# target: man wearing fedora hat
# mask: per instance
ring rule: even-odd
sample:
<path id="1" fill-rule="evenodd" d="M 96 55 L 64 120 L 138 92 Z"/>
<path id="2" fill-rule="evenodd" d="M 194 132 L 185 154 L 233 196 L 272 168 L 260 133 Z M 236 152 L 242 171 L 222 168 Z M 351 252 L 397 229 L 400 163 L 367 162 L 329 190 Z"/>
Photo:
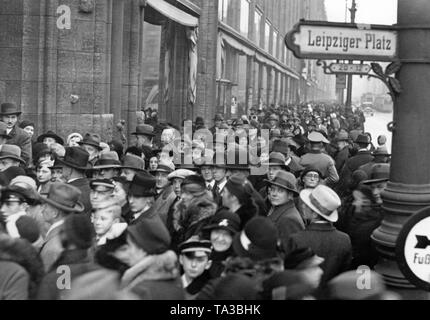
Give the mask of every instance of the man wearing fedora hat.
<path id="1" fill-rule="evenodd" d="M 42 204 L 42 213 L 45 221 L 49 226 L 45 239 L 40 252 L 40 256 L 44 264 L 45 271 L 48 271 L 61 254 L 63 249 L 60 232 L 64 223 L 65 218 L 70 214 L 83 212 L 85 209 L 84 205 L 79 200 L 82 192 L 77 188 L 71 185 L 62 183 L 53 183 L 50 188 L 47 197 L 41 197 Z"/>
<path id="2" fill-rule="evenodd" d="M 6 141 L 10 144 L 20 147 L 22 155 L 22 157 L 26 164 L 31 164 L 32 147 L 30 135 L 18 126 L 17 125 L 18 119 L 22 112 L 18 111 L 17 106 L 13 103 L 9 103 L 7 102 L 0 105 L 0 113 L 1 119 L 6 125 L 6 134 L 11 137 Z"/>
<path id="3" fill-rule="evenodd" d="M 145 168 L 145 162 L 141 157 L 131 154 L 125 154 L 122 159 L 121 172 L 120 176 L 124 177 L 127 181 L 131 182 L 136 174 L 140 172 L 143 172 Z"/>
<path id="4" fill-rule="evenodd" d="M 132 133 L 136 138 L 135 145 L 143 150 L 145 148 L 147 148 L 152 149 L 153 139 L 155 135 L 154 131 L 154 127 L 148 124 L 141 124 L 136 127 L 136 131 Z"/>
<path id="5" fill-rule="evenodd" d="M 88 152 L 84 149 L 80 147 L 67 147 L 66 150 L 65 155 L 63 159 L 57 158 L 57 162 L 62 166 L 62 175 L 64 179 L 67 183 L 76 187 L 81 191 L 80 201 L 84 204 L 86 213 L 91 213 L 91 208 L 90 193 L 91 191 L 88 179 L 85 174 L 86 170 L 90 168 L 89 161 L 88 163 L 89 156 Z"/>
<path id="6" fill-rule="evenodd" d="M 78 142 L 78 143 L 83 149 L 87 151 L 89 155 L 89 159 L 88 160 L 91 165 L 94 166 L 97 161 L 99 157 L 100 152 L 102 151 L 101 140 L 100 135 L 93 133 L 88 133 L 84 136 L 83 140 Z"/>
<path id="7" fill-rule="evenodd" d="M 129 224 L 132 225 L 138 224 L 141 220 L 146 219 L 153 219 L 162 221 L 159 215 L 153 209 L 154 198 L 156 194 L 156 181 L 154 177 L 150 174 L 146 172 L 142 172 L 135 175 L 133 179 L 130 184 L 128 192 L 128 200 L 130 207 L 130 209 L 133 214 L 132 218 Z"/>
<path id="8" fill-rule="evenodd" d="M 389 163 L 390 158 L 391 154 L 389 154 L 385 145 L 383 146 L 378 146 L 376 150 L 372 152 L 372 156 L 375 158 L 373 160 L 359 167 L 358 170 L 363 170 L 370 177 L 372 169 L 375 164 L 382 163 Z"/>
<path id="9" fill-rule="evenodd" d="M 113 151 L 107 151 L 101 153 L 98 160 L 96 161 L 94 166 L 90 169 L 92 172 L 92 177 L 102 179 L 111 179 L 119 176 L 121 169 L 121 163 L 118 156 L 117 152 Z"/>
<path id="10" fill-rule="evenodd" d="M 18 146 L 9 144 L 4 144 L 6 145 L 3 145 L 0 151 L 0 172 L 2 172 L 6 170 L 11 167 L 18 167 L 23 166 L 25 165 L 25 161 L 21 157 L 21 150 Z"/>
<path id="11" fill-rule="evenodd" d="M 336 168 L 338 172 L 342 172 L 341 171 L 346 161 L 350 156 L 350 152 L 349 150 L 350 146 L 349 141 L 349 137 L 347 133 L 342 131 L 343 132 L 339 132 L 335 139 L 338 150 L 338 151 L 335 156 L 335 162 Z"/>
<path id="12" fill-rule="evenodd" d="M 325 259 L 322 267 L 324 274 L 321 283 L 323 285 L 332 278 L 345 271 L 349 270 L 352 257 L 351 238 L 346 234 L 337 230 L 332 224 L 338 220 L 338 214 L 337 209 L 341 206 L 341 201 L 338 195 L 330 188 L 324 185 L 320 185 L 313 189 L 305 189 L 300 192 L 300 197 L 305 205 L 303 207 L 305 219 L 310 220 L 310 223 L 305 230 L 297 232 L 290 237 L 288 244 L 287 254 L 299 247 L 309 247 L 319 256 Z"/>
<path id="13" fill-rule="evenodd" d="M 273 180 L 265 180 L 268 184 L 268 199 L 271 205 L 271 207 L 268 212 L 268 217 L 275 225 L 278 231 L 279 237 L 284 248 L 287 246 L 288 239 L 292 234 L 305 229 L 304 222 L 300 214 L 295 205 L 294 198 L 298 196 L 297 183 L 296 179 L 292 173 L 283 171 L 278 171 Z"/>
<path id="14" fill-rule="evenodd" d="M 351 183 L 352 177 L 353 172 L 359 169 L 359 167 L 372 161 L 374 158 L 372 155 L 370 150 L 368 150 L 368 146 L 370 143 L 369 137 L 365 134 L 359 134 L 355 142 L 359 147 L 357 154 L 348 159 L 345 163 L 340 174 L 339 183 L 336 187 L 336 190 L 342 198 L 349 195 L 349 187 Z"/>

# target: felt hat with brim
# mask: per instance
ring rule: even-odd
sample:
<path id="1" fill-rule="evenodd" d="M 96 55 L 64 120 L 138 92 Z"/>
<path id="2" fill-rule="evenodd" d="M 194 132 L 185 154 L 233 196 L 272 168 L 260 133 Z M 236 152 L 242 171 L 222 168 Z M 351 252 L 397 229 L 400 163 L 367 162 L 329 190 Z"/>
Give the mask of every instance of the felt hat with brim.
<path id="1" fill-rule="evenodd" d="M 324 185 L 319 185 L 313 189 L 305 189 L 300 192 L 300 197 L 305 204 L 309 207 L 316 213 L 325 219 L 331 222 L 336 222 L 338 219 L 338 213 L 337 209 L 341 206 L 341 201 L 339 197 L 335 191 L 328 187 Z"/>
<path id="2" fill-rule="evenodd" d="M 167 180 L 171 180 L 176 178 L 185 179 L 187 176 L 194 175 L 197 173 L 191 170 L 185 169 L 177 169 L 169 174 L 167 178 L 169 179 Z"/>
<path id="3" fill-rule="evenodd" d="M 390 169 L 390 165 L 385 163 L 380 163 L 382 164 L 377 164 L 373 165 L 371 170 L 370 179 L 362 181 L 362 184 L 367 184 L 365 185 L 376 183 L 387 181 L 389 180 Z"/>
<path id="4" fill-rule="evenodd" d="M 389 154 L 387 149 L 385 145 L 383 146 L 377 147 L 377 149 L 373 152 L 372 153 L 373 156 L 383 156 L 388 157 L 392 155 L 390 154 Z"/>
<path id="5" fill-rule="evenodd" d="M 279 166 L 285 169 L 287 167 L 285 164 L 285 157 L 282 153 L 278 152 L 271 152 L 269 155 L 269 161 L 268 165 L 271 166 Z"/>
<path id="6" fill-rule="evenodd" d="M 127 154 L 125 155 L 124 155 L 122 160 L 122 164 L 120 167 L 120 168 L 125 169 L 130 169 L 138 171 L 143 171 L 145 166 L 145 161 L 141 158 L 138 156 L 131 154 Z"/>
<path id="7" fill-rule="evenodd" d="M 84 136 L 83 140 L 78 142 L 79 145 L 89 145 L 94 147 L 98 149 L 99 151 L 103 149 L 102 148 L 100 145 L 101 139 L 99 135 L 98 134 L 88 133 Z"/>
<path id="8" fill-rule="evenodd" d="M 59 164 L 80 170 L 86 170 L 91 168 L 91 166 L 88 162 L 89 158 L 89 154 L 87 151 L 80 147 L 67 147 L 65 153 L 65 155 L 63 159 L 57 158 L 56 160 Z"/>
<path id="9" fill-rule="evenodd" d="M 8 200 L 22 201 L 30 204 L 34 203 L 35 199 L 34 200 L 34 195 L 31 191 L 20 186 L 14 185 L 9 185 L 9 186 L 1 190 L 1 202 L 4 202 Z"/>
<path id="10" fill-rule="evenodd" d="M 174 171 L 175 169 L 175 165 L 170 161 L 165 161 L 163 160 L 158 163 L 156 170 L 151 171 L 155 173 L 157 172 L 161 172 L 170 173 Z"/>
<path id="11" fill-rule="evenodd" d="M 18 111 L 17 106 L 13 103 L 2 103 L 0 107 L 0 116 L 9 115 L 17 115 L 17 116 L 21 115 L 22 112 Z"/>
<path id="12" fill-rule="evenodd" d="M 3 137 L 7 139 L 11 139 L 11 137 L 8 133 L 7 135 L 7 125 L 3 122 L 0 121 L 0 137 Z"/>
<path id="13" fill-rule="evenodd" d="M 336 136 L 335 141 L 349 141 L 350 139 L 348 133 L 344 132 L 341 132 Z"/>
<path id="14" fill-rule="evenodd" d="M 21 148 L 15 145 L 8 144 L 4 144 L 1 149 L 0 154 L 0 160 L 3 159 L 12 159 L 20 162 L 25 165 L 25 161 L 21 158 Z"/>
<path id="15" fill-rule="evenodd" d="M 241 220 L 238 214 L 233 213 L 229 210 L 225 208 L 220 208 L 211 219 L 208 225 L 203 228 L 203 230 L 207 230 L 209 231 L 213 230 L 218 229 L 226 230 L 232 233 L 233 235 L 240 231 L 240 226 Z"/>
<path id="16" fill-rule="evenodd" d="M 48 192 L 47 197 L 40 197 L 40 201 L 47 203 L 63 211 L 68 212 L 83 212 L 85 208 L 83 204 L 79 200 L 81 195 L 81 191 L 76 187 L 69 184 L 56 182 L 51 184 Z"/>
<path id="17" fill-rule="evenodd" d="M 154 127 L 150 125 L 146 124 L 141 124 L 136 127 L 136 131 L 131 134 L 134 135 L 144 135 L 151 136 L 151 137 L 155 136 L 154 131 Z"/>
<path id="18" fill-rule="evenodd" d="M 91 169 L 92 170 L 99 170 L 104 169 L 119 168 L 121 167 L 121 163 L 118 156 L 117 152 L 113 151 L 105 151 L 107 152 L 102 152 L 99 156 L 99 158 Z"/>
<path id="19" fill-rule="evenodd" d="M 329 144 L 330 142 L 326 139 L 322 133 L 316 131 L 312 131 L 308 136 L 308 140 L 311 142 L 318 143 L 322 142 L 323 143 Z"/>
<path id="20" fill-rule="evenodd" d="M 140 172 L 136 174 L 130 184 L 128 192 L 129 195 L 137 197 L 149 197 L 157 195 L 156 188 L 156 181 L 155 177 L 148 173 L 144 171 L 145 172 Z"/>
<path id="21" fill-rule="evenodd" d="M 364 134 L 359 134 L 356 139 L 355 142 L 355 143 L 360 144 L 358 143 L 365 144 L 369 144 L 370 142 L 370 140 L 368 136 Z"/>
<path id="22" fill-rule="evenodd" d="M 264 181 L 269 184 L 271 185 L 275 185 L 282 188 L 292 192 L 297 195 L 299 194 L 299 193 L 296 186 L 297 182 L 296 178 L 295 177 L 292 173 L 284 171 L 278 171 L 275 176 L 273 180 L 269 180 L 265 179 Z"/>
<path id="23" fill-rule="evenodd" d="M 64 145 L 64 140 L 54 132 L 50 130 L 45 133 L 41 135 L 37 138 L 37 142 L 44 142 L 42 141 L 46 138 L 53 138 L 58 144 L 63 145 Z"/>
<path id="24" fill-rule="evenodd" d="M 278 232 L 275 225 L 269 218 L 261 216 L 257 216 L 248 221 L 242 231 L 236 234 L 233 240 L 233 249 L 238 256 L 247 257 L 255 261 L 271 259 L 278 257 L 277 245 L 278 239 Z"/>

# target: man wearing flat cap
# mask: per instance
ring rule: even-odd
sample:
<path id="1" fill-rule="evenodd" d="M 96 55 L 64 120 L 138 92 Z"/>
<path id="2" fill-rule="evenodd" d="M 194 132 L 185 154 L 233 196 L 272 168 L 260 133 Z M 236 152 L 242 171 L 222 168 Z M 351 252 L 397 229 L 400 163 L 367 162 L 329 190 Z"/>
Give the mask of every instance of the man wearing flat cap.
<path id="1" fill-rule="evenodd" d="M 11 137 L 6 141 L 10 144 L 20 147 L 21 151 L 22 157 L 27 165 L 31 163 L 32 148 L 31 139 L 30 135 L 18 126 L 17 123 L 18 119 L 22 112 L 18 111 L 17 106 L 13 103 L 6 102 L 0 105 L 0 113 L 1 119 L 7 126 L 6 130 L 6 134 Z"/>

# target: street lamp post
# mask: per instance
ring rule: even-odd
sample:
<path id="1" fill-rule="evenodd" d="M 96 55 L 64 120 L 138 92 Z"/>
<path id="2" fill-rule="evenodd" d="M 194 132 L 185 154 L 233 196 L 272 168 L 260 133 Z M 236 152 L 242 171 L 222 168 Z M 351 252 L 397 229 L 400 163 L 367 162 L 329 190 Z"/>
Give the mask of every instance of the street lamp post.
<path id="1" fill-rule="evenodd" d="M 399 270 L 396 262 L 395 249 L 396 241 L 400 231 L 407 220 L 420 209 L 430 205 L 430 145 L 427 140 L 430 135 L 430 127 L 427 122 L 430 117 L 430 91 L 427 87 L 430 82 L 430 53 L 428 49 L 430 45 L 430 1 L 424 0 L 398 0 L 398 55 L 402 66 L 396 77 L 401 83 L 402 91 L 394 101 L 393 118 L 392 158 L 389 183 L 382 195 L 383 200 L 384 218 L 379 228 L 374 231 L 372 237 L 379 254 L 379 260 L 375 270 L 383 275 L 387 284 L 397 288 L 414 288 Z M 406 290 L 406 295 L 410 298 L 424 297 L 424 292 L 416 290 Z"/>
<path id="2" fill-rule="evenodd" d="M 352 102 L 352 84 L 353 76 L 352 74 L 347 76 L 347 94 L 346 103 L 345 103 L 347 108 L 351 108 Z M 353 0 L 352 3 L 351 8 L 349 9 L 351 17 L 351 23 L 355 23 L 355 16 L 357 9 L 355 0 Z M 353 63 L 353 61 L 349 59 L 349 63 Z"/>

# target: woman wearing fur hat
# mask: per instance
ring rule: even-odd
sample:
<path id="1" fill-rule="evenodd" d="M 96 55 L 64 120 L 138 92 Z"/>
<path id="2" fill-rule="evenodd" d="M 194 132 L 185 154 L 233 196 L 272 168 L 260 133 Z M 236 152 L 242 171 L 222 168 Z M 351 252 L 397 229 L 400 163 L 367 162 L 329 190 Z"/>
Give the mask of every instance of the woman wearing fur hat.
<path id="1" fill-rule="evenodd" d="M 21 300 L 34 299 L 40 282 L 44 274 L 42 262 L 35 248 L 29 242 L 22 239 L 12 238 L 7 235 L 0 233 L 0 300 Z"/>

